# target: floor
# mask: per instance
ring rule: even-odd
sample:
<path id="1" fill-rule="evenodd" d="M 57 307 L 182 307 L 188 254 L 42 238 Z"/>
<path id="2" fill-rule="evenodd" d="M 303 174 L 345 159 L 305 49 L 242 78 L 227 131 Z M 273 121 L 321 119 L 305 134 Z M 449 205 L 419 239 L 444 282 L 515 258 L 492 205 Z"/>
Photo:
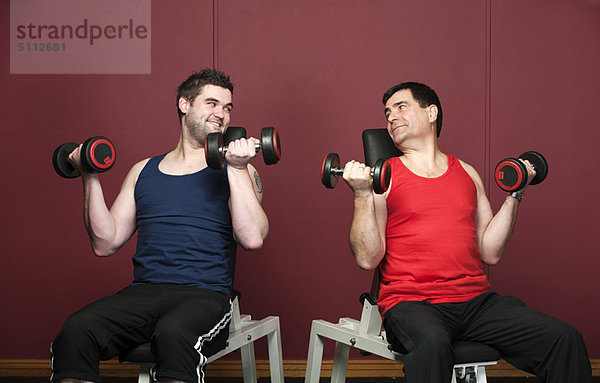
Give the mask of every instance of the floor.
<path id="1" fill-rule="evenodd" d="M 0 377 L 0 383 L 48 383 L 48 378 L 38 378 Z M 534 383 L 539 381 L 537 379 L 517 378 L 488 378 L 488 383 Z M 347 383 L 402 383 L 406 381 L 403 379 L 384 379 L 352 379 L 347 381 Z M 137 381 L 131 378 L 107 378 L 102 381 L 102 383 L 136 383 Z M 243 379 L 233 379 L 223 380 L 222 378 L 214 379 L 207 379 L 205 383 L 243 383 Z M 303 379 L 286 379 L 286 383 L 302 383 Z M 258 379 L 258 383 L 269 383 L 269 379 Z M 320 383 L 328 383 L 329 379 L 323 379 Z M 592 381 L 600 383 L 600 379 Z"/>

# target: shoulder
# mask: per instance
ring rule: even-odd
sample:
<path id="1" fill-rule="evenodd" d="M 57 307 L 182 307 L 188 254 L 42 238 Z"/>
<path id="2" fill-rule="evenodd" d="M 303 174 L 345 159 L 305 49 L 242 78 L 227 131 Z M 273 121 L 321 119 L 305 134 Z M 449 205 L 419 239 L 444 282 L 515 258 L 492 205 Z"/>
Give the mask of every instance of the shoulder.
<path id="1" fill-rule="evenodd" d="M 147 158 L 138 162 L 134 165 L 132 167 L 130 171 L 135 171 L 140 172 L 146 165 L 151 159 L 152 158 Z"/>
<path id="2" fill-rule="evenodd" d="M 136 177 L 137 178 L 143 169 L 146 165 L 151 159 L 152 158 L 147 158 L 145 159 L 140 161 L 134 165 L 132 167 L 129 173 L 135 175 Z"/>
<path id="3" fill-rule="evenodd" d="M 392 157 L 386 160 L 392 170 L 392 174 L 397 173 L 403 170 L 404 166 L 402 161 L 400 157 Z"/>
<path id="4" fill-rule="evenodd" d="M 478 176 L 478 174 L 474 167 L 462 160 L 455 157 L 456 159 L 463 168 L 469 175 L 473 174 Z"/>
<path id="5" fill-rule="evenodd" d="M 400 156 L 393 156 L 395 157 L 390 157 L 387 161 L 391 164 L 397 164 L 395 163 L 400 162 L 402 161 Z"/>
<path id="6" fill-rule="evenodd" d="M 456 159 L 460 164 L 465 171 L 471 178 L 479 190 L 483 188 L 483 182 L 479 174 L 475 168 L 469 164 L 457 158 Z"/>
<path id="7" fill-rule="evenodd" d="M 144 168 L 151 158 L 147 158 L 143 160 L 138 162 L 134 165 L 132 167 L 129 171 L 125 179 L 124 184 L 135 185 L 140 174 Z"/>

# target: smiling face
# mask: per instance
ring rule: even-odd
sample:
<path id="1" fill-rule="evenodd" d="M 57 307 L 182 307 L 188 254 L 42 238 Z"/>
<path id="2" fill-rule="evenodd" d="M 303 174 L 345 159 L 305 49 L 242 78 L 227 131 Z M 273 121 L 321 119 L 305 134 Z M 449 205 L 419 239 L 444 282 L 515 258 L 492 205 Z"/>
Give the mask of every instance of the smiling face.
<path id="1" fill-rule="evenodd" d="M 203 145 L 208 133 L 219 132 L 223 133 L 228 126 L 230 121 L 230 113 L 233 107 L 231 91 L 222 87 L 208 84 L 203 87 L 199 95 L 191 102 L 184 98 L 180 98 L 179 103 L 180 110 L 184 115 L 182 119 L 182 128 L 186 130 L 188 135 L 200 145 Z"/>
<path id="2" fill-rule="evenodd" d="M 434 104 L 422 108 L 414 98 L 410 89 L 402 89 L 392 95 L 387 101 L 385 105 L 385 114 L 387 121 L 387 129 L 394 142 L 398 145 L 412 138 L 422 138 L 432 134 L 435 135 L 435 122 L 437 118 L 437 108 Z"/>

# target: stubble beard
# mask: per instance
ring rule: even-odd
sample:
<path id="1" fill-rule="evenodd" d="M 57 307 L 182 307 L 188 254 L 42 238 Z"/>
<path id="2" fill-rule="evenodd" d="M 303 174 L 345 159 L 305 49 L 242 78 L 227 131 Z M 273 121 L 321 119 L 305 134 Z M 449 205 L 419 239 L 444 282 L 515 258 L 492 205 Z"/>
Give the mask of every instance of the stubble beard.
<path id="1" fill-rule="evenodd" d="M 189 135 L 198 145 L 204 145 L 206 139 L 208 135 L 208 130 L 205 123 L 199 119 L 197 117 L 195 114 L 188 114 L 184 117 L 184 121 L 187 127 Z"/>

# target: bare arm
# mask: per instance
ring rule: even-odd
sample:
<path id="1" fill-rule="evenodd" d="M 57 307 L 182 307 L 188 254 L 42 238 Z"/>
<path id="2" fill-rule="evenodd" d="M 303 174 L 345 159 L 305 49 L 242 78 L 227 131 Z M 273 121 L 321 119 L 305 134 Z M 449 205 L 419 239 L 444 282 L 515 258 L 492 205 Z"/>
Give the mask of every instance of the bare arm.
<path id="1" fill-rule="evenodd" d="M 123 183 L 120 191 L 110 211 L 105 203 L 104 196 L 98 176 L 81 170 L 79 160 L 79 147 L 71 154 L 70 159 L 73 164 L 80 169 L 83 183 L 83 211 L 84 221 L 93 251 L 96 256 L 110 256 L 123 246 L 136 230 L 136 224 L 135 220 L 136 208 L 133 193 L 136 180 L 146 161 L 139 163 L 132 168 Z"/>
<path id="2" fill-rule="evenodd" d="M 492 211 L 490 203 L 486 195 L 482 180 L 473 167 L 461 161 L 461 163 L 476 185 L 477 191 L 477 199 L 476 224 L 478 243 L 482 261 L 487 264 L 492 265 L 496 264 L 500 261 L 503 251 L 511 236 L 515 225 L 519 206 L 519 203 L 517 199 L 508 195 L 498 212 L 494 215 Z M 528 169 L 529 183 L 535 174 L 531 165 L 527 165 Z"/>
<path id="3" fill-rule="evenodd" d="M 230 190 L 229 206 L 231 214 L 234 235 L 238 243 L 246 250 L 255 250 L 261 248 L 269 230 L 269 223 L 266 215 L 261 205 L 263 190 L 259 175 L 255 168 L 247 162 L 256 155 L 254 144 L 259 140 L 249 139 L 243 139 L 230 143 L 226 156 L 228 164 L 227 168 Z"/>
<path id="4" fill-rule="evenodd" d="M 373 193 L 372 180 L 370 173 L 371 169 L 357 162 L 352 161 L 346 164 L 343 177 L 354 193 L 354 209 L 352 222 L 350 230 L 350 245 L 357 263 L 360 268 L 368 270 L 376 268 L 385 254 L 386 245 L 385 238 L 385 231 L 387 219 L 386 195 L 377 195 Z"/>

